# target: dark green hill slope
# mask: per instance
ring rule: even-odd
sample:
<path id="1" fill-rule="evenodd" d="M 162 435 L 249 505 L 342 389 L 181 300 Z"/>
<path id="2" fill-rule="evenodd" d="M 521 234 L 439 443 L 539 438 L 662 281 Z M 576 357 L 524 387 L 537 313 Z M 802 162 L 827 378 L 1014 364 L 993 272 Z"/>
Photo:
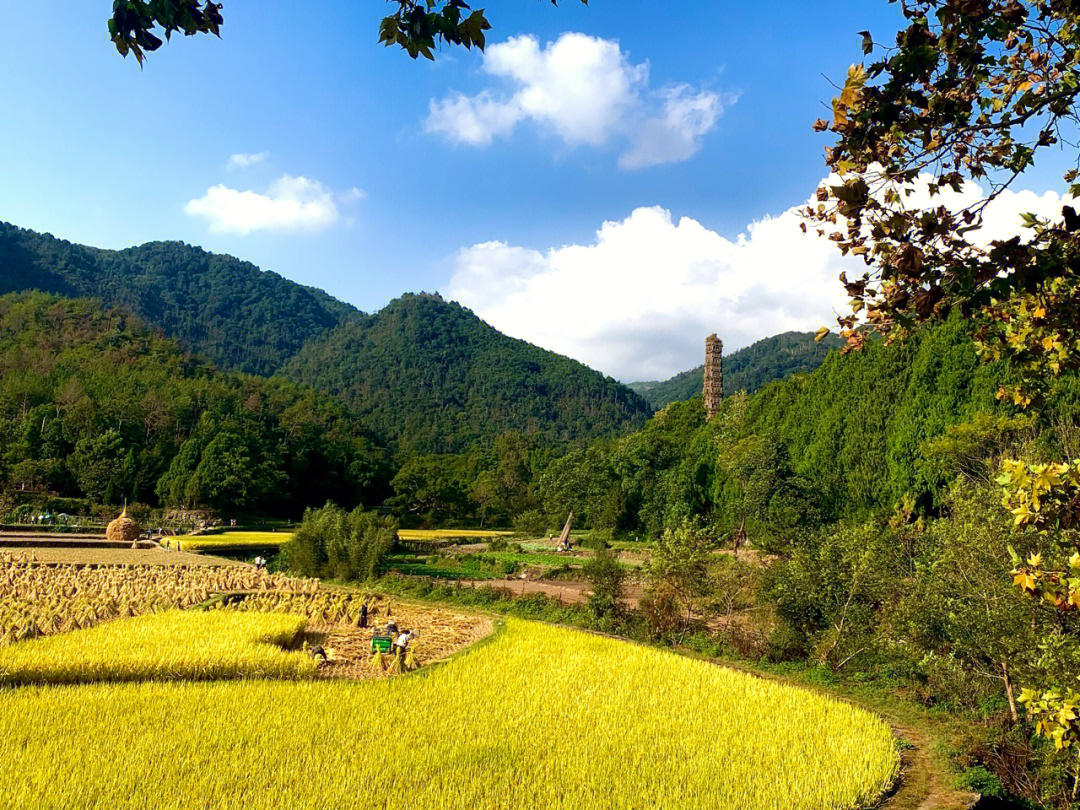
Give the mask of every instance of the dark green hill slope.
<path id="1" fill-rule="evenodd" d="M 308 288 L 234 258 L 174 242 L 153 243 L 117 252 L 90 248 L 0 223 L 0 294 L 28 290 L 99 299 L 107 307 L 124 307 L 191 351 L 221 367 L 267 376 L 280 372 L 337 396 L 360 416 L 363 426 L 404 448 L 435 452 L 457 451 L 478 440 L 488 443 L 506 429 L 516 429 L 556 443 L 619 433 L 639 426 L 650 411 L 648 404 L 624 386 L 572 360 L 504 336 L 461 307 L 428 296 L 408 296 L 369 316 L 321 291 Z"/>
<path id="2" fill-rule="evenodd" d="M 958 316 L 889 345 L 873 339 L 863 352 L 844 355 L 833 351 L 816 371 L 773 382 L 751 396 L 728 396 L 716 417 L 706 424 L 700 395 L 661 410 L 639 432 L 612 442 L 593 443 L 588 453 L 552 466 L 543 484 L 553 515 L 572 508 L 586 523 L 657 536 L 670 525 L 692 515 L 702 516 L 721 533 L 731 533 L 745 517 L 751 536 L 790 537 L 794 529 L 821 522 L 891 515 L 906 495 L 925 511 L 938 508 L 958 471 L 942 458 L 939 443 L 955 426 L 974 422 L 982 415 L 991 421 L 948 444 L 958 453 L 969 443 L 994 441 L 995 432 L 1020 429 L 993 421 L 1011 415 L 1011 409 L 997 402 L 996 391 L 1011 380 L 1004 364 L 981 364 L 963 319 Z M 1057 424 L 1075 424 L 1080 407 L 1080 377 L 1068 374 L 1058 381 L 1050 416 Z M 591 481 L 601 482 L 597 491 L 590 493 Z"/>
<path id="3" fill-rule="evenodd" d="M 639 427 L 651 411 L 645 401 L 621 384 L 570 359 L 503 335 L 466 309 L 436 295 L 418 294 L 398 298 L 377 314 L 352 321 L 308 345 L 282 370 L 287 377 L 334 395 L 358 413 L 372 430 L 410 452 L 458 452 L 472 443 L 514 428 L 556 443 L 616 433 Z"/>
<path id="4" fill-rule="evenodd" d="M 255 511 L 294 517 L 306 506 L 324 504 L 328 497 L 345 504 L 380 502 L 386 493 L 385 455 L 338 402 L 287 381 L 221 372 L 181 351 L 174 341 L 161 337 L 132 315 L 116 310 L 104 310 L 95 303 L 32 292 L 0 296 L 0 493 L 50 493 L 116 504 L 122 499 L 173 506 L 210 506 L 231 514 Z"/>
<path id="5" fill-rule="evenodd" d="M 303 286 L 230 256 L 213 254 L 180 242 L 157 242 L 119 251 L 94 249 L 0 222 L 0 294 L 34 289 L 71 297 L 93 297 L 108 307 L 125 307 L 190 350 L 220 366 L 266 376 L 272 374 L 307 341 L 358 315 L 358 311 L 321 291 Z"/>
<path id="6" fill-rule="evenodd" d="M 783 379 L 795 373 L 804 373 L 812 371 L 822 364 L 830 351 L 839 348 L 843 342 L 838 336 L 830 335 L 820 342 L 815 342 L 813 332 L 788 332 L 758 341 L 724 357 L 724 386 L 727 393 L 742 391 L 753 393 L 773 381 Z M 701 393 L 703 385 L 703 365 L 694 369 L 683 372 L 667 380 L 629 383 L 629 387 L 644 397 L 656 411 L 673 402 L 687 400 Z"/>

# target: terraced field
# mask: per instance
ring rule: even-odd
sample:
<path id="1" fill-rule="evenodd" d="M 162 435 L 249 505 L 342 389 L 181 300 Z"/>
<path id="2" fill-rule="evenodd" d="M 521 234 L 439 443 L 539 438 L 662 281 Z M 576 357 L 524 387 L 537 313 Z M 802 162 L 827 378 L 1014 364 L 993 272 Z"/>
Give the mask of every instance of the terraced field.
<path id="1" fill-rule="evenodd" d="M 513 620 L 500 635 L 420 677 L 413 675 L 374 682 L 253 680 L 124 683 L 0 688 L 0 783 L 5 785 L 5 805 L 14 808 L 321 808 L 326 807 L 641 808 L 645 807 L 804 810 L 860 807 L 877 798 L 895 778 L 898 760 L 889 728 L 869 713 L 820 696 L 656 650 L 560 628 Z M 91 650 L 85 646 L 68 647 L 64 668 L 78 665 L 71 649 Z M 162 645 L 176 638 L 175 628 L 162 624 Z M 119 667 L 132 653 L 119 652 Z"/>

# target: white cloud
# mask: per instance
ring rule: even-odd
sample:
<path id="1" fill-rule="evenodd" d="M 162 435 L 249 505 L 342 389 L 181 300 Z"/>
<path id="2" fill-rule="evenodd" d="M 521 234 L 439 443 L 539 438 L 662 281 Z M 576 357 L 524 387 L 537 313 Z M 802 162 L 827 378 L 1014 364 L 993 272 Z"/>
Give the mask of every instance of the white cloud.
<path id="1" fill-rule="evenodd" d="M 705 335 L 717 331 L 729 351 L 787 330 L 811 330 L 835 324 L 835 313 L 845 311 L 847 299 L 837 277 L 845 268 L 851 276 L 865 269 L 860 259 L 842 256 L 832 243 L 800 228 L 799 206 L 752 223 L 732 241 L 688 217 L 675 221 L 668 211 L 658 206 L 638 208 L 623 220 L 604 222 L 591 244 L 563 246 L 540 251 L 494 241 L 467 247 L 458 253 L 448 295 L 471 308 L 498 329 L 575 358 L 622 380 L 662 379 L 701 363 Z M 988 207 L 983 239 L 1002 238 L 1021 232 L 1019 214 L 1025 210 L 1059 217 L 1062 200 L 1057 194 L 1008 191 Z M 954 206 L 982 193 L 977 187 L 964 189 L 956 200 L 935 199 Z"/>
<path id="2" fill-rule="evenodd" d="M 339 201 L 346 204 L 356 202 L 366 198 L 367 194 L 365 191 L 354 186 L 348 190 L 337 194 Z"/>
<path id="3" fill-rule="evenodd" d="M 734 95 L 724 100 L 715 93 L 704 91 L 695 92 L 691 86 L 683 84 L 667 89 L 663 93 L 665 99 L 660 115 L 644 120 L 633 137 L 631 149 L 619 157 L 619 167 L 633 169 L 686 160 L 699 150 L 701 137 L 713 129 L 722 112 L 724 104 L 734 102 Z"/>
<path id="4" fill-rule="evenodd" d="M 303 177 L 294 177 L 286 174 L 271 183 L 266 193 L 236 190 L 221 184 L 209 188 L 203 197 L 189 201 L 184 209 L 187 214 L 207 219 L 211 232 L 244 234 L 259 230 L 293 232 L 317 232 L 335 225 L 340 220 L 340 213 L 332 192 L 320 182 Z"/>
<path id="5" fill-rule="evenodd" d="M 519 122 L 529 120 L 552 132 L 569 145 L 601 146 L 616 138 L 630 142 L 628 150 L 619 161 L 622 168 L 636 168 L 688 159 L 700 149 L 702 137 L 713 129 L 726 104 L 734 103 L 735 98 L 681 84 L 649 94 L 649 63 L 632 64 L 617 42 L 575 33 L 566 33 L 542 48 L 534 36 L 520 36 L 492 46 L 484 54 L 483 71 L 506 82 L 512 92 L 500 94 L 490 87 L 471 97 L 457 92 L 441 100 L 431 100 L 425 130 L 444 135 L 454 142 L 478 146 L 489 145 L 495 137 L 509 134 Z"/>
<path id="6" fill-rule="evenodd" d="M 231 155 L 226 165 L 227 169 L 240 168 L 245 168 L 265 161 L 269 156 L 269 152 L 264 151 L 260 153 L 236 153 Z"/>

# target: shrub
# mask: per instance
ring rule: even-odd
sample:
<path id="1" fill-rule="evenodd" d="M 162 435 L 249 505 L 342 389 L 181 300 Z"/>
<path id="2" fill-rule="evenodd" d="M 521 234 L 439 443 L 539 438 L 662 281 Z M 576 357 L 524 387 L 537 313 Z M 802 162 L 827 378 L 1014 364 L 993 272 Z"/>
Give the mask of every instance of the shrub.
<path id="1" fill-rule="evenodd" d="M 306 509 L 303 520 L 290 541 L 282 547 L 282 556 L 286 569 L 297 575 L 326 577 L 344 580 L 365 580 L 373 578 L 396 542 L 397 523 L 394 519 L 358 509 L 349 513 L 329 502 L 323 509 Z"/>
<path id="2" fill-rule="evenodd" d="M 623 585 L 625 578 L 625 571 L 619 564 L 615 555 L 607 549 L 601 549 L 584 567 L 584 573 L 592 587 L 592 594 L 588 600 L 588 608 L 595 618 L 616 617 L 622 612 Z"/>
<path id="3" fill-rule="evenodd" d="M 965 769 L 954 781 L 954 787 L 961 790 L 966 790 L 977 793 L 981 796 L 1002 799 L 1007 795 L 999 779 L 982 765 Z"/>

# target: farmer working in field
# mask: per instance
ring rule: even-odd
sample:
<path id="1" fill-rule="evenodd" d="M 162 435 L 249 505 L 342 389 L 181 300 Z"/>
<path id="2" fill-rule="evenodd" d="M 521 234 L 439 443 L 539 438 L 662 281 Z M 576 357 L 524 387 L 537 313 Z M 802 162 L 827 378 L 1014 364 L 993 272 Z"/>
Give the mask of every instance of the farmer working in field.
<path id="1" fill-rule="evenodd" d="M 403 660 L 409 644 L 411 640 L 419 635 L 417 631 L 405 630 L 397 637 L 394 644 L 397 649 L 397 653 Z"/>

